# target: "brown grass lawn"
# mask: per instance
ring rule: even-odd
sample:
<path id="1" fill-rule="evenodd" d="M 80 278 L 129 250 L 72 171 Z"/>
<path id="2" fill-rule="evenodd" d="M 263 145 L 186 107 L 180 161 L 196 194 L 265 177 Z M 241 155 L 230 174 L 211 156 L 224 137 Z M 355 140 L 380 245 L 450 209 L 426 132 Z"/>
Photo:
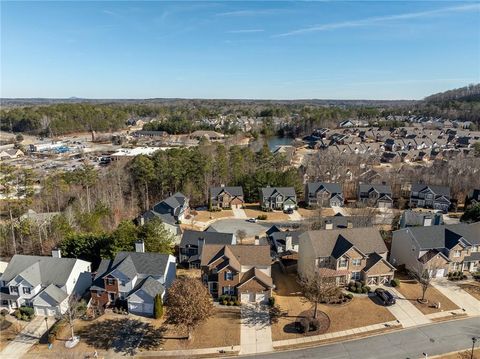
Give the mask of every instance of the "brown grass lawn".
<path id="1" fill-rule="evenodd" d="M 313 209 L 299 208 L 298 211 L 302 217 L 307 218 L 311 217 L 318 216 L 318 210 Z M 330 208 L 323 208 L 321 211 L 321 215 L 324 217 L 330 216 L 334 216 L 335 214 L 334 210 Z"/>
<path id="2" fill-rule="evenodd" d="M 296 280 L 296 276 L 292 274 L 283 275 L 277 265 L 272 266 L 272 274 L 276 288 L 274 294 L 276 299 L 276 303 L 287 316 L 279 319 L 277 323 L 272 323 L 272 337 L 274 341 L 302 337 L 302 334 L 294 332 L 286 332 L 291 324 L 295 322 L 296 316 L 303 312 L 312 308 L 312 304 L 307 301 L 300 293 L 300 288 Z M 331 322 L 328 332 L 334 332 L 376 324 L 395 320 L 395 318 L 386 308 L 378 305 L 368 298 L 360 298 L 356 297 L 352 302 L 345 306 L 333 306 L 319 305 L 319 310 L 324 311 L 329 317 Z"/>
<path id="3" fill-rule="evenodd" d="M 203 323 L 192 333 L 191 340 L 177 339 L 173 338 L 183 337 L 186 333 L 179 333 L 172 327 L 165 325 L 163 319 L 157 320 L 132 315 L 106 314 L 95 320 L 89 322 L 77 320 L 75 324 L 75 333 L 81 337 L 80 343 L 68 352 L 83 353 L 92 353 L 96 350 L 102 351 L 110 349 L 116 352 L 132 354 L 134 350 L 140 351 L 174 350 L 239 345 L 240 341 L 240 312 L 226 309 L 215 309 L 213 316 Z M 67 325 L 61 332 L 60 339 L 56 340 L 51 350 L 45 345 L 35 345 L 29 353 L 58 352 L 60 356 L 65 351 L 64 342 L 69 336 L 69 328 Z"/>
<path id="4" fill-rule="evenodd" d="M 214 219 L 219 219 L 223 218 L 234 217 L 233 211 L 231 210 L 223 210 L 215 212 L 212 212 L 205 210 L 201 211 L 197 211 L 197 215 L 194 217 L 194 221 L 197 222 L 207 222 Z"/>
<path id="5" fill-rule="evenodd" d="M 177 268 L 176 275 L 177 277 L 181 277 L 183 276 L 188 277 L 201 279 L 201 273 L 200 269 L 191 269 Z"/>
<path id="6" fill-rule="evenodd" d="M 417 298 L 421 298 L 422 293 L 421 290 L 421 286 L 416 282 L 411 280 L 407 281 L 401 281 L 400 287 L 395 288 L 407 299 L 413 304 L 424 314 L 429 314 L 442 311 L 448 311 L 452 310 L 459 309 L 455 304 L 433 287 L 431 286 L 427 289 L 426 296 L 428 303 L 422 304 L 417 301 Z M 439 301 L 442 307 L 438 309 L 430 307 L 433 303 L 438 303 Z"/>
<path id="7" fill-rule="evenodd" d="M 459 286 L 468 293 L 480 301 L 480 283 L 476 282 L 468 282 L 470 283 L 460 284 Z"/>
<path id="8" fill-rule="evenodd" d="M 244 210 L 248 218 L 256 218 L 260 215 L 267 215 L 267 220 L 272 221 L 279 221 L 288 220 L 289 216 L 281 211 L 266 212 L 261 210 L 260 206 L 257 202 L 252 204 L 246 204 Z"/>
<path id="9" fill-rule="evenodd" d="M 1 329 L 0 334 L 0 351 L 12 340 L 16 337 L 19 332 L 28 324 L 28 322 L 19 320 L 11 316 L 7 316 L 4 323 L 0 318 L 0 328 L 4 328 L 6 329 Z M 8 324 L 8 322 L 12 324 Z"/>
<path id="10" fill-rule="evenodd" d="M 471 348 L 470 350 L 466 350 L 456 353 L 454 353 L 446 355 L 442 355 L 438 357 L 434 357 L 437 359 L 470 359 L 471 357 Z M 475 349 L 473 359 L 480 359 L 480 349 Z"/>

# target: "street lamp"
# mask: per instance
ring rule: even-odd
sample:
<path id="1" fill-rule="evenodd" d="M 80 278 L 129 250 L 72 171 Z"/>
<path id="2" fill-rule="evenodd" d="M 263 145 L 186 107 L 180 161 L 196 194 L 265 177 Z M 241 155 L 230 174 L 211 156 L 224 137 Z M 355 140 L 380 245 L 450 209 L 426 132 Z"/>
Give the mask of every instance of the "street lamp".
<path id="1" fill-rule="evenodd" d="M 471 359 L 475 358 L 474 357 L 474 355 L 475 343 L 476 343 L 478 338 L 476 337 L 472 337 L 472 344 Z"/>

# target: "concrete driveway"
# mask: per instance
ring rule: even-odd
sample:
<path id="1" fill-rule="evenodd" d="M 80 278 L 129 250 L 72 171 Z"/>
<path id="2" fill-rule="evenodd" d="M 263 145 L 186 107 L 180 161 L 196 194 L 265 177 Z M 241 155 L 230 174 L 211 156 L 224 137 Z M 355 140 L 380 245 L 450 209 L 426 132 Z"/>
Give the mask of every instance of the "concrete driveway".
<path id="1" fill-rule="evenodd" d="M 26 326 L 25 326 L 21 333 L 4 348 L 0 354 L 1 359 L 16 359 L 27 353 L 33 345 L 37 343 L 38 341 L 47 330 L 44 316 L 37 316 Z M 48 325 L 49 329 L 55 322 L 55 319 L 51 317 L 47 317 L 48 319 Z"/>
<path id="2" fill-rule="evenodd" d="M 300 221 L 302 220 L 302 216 L 300 214 L 297 210 L 294 210 L 293 213 L 288 215 L 289 216 L 289 220 L 294 221 Z"/>
<path id="3" fill-rule="evenodd" d="M 432 285 L 439 291 L 454 303 L 461 308 L 464 309 L 467 315 L 476 316 L 480 315 L 480 302 L 474 297 L 459 287 L 455 283 L 442 278 L 432 281 Z"/>
<path id="4" fill-rule="evenodd" d="M 248 218 L 245 212 L 242 208 L 237 208 L 234 206 L 233 205 L 232 209 L 235 219 L 246 219 Z"/>
<path id="5" fill-rule="evenodd" d="M 414 326 L 427 324 L 432 321 L 428 318 L 397 290 L 390 287 L 386 289 L 393 294 L 396 299 L 396 304 L 386 307 L 395 317 L 401 324 L 405 328 Z"/>
<path id="6" fill-rule="evenodd" d="M 273 351 L 273 347 L 272 338 L 270 317 L 268 307 L 264 305 L 242 304 L 241 315 L 240 351 L 241 355 L 263 353 Z"/>

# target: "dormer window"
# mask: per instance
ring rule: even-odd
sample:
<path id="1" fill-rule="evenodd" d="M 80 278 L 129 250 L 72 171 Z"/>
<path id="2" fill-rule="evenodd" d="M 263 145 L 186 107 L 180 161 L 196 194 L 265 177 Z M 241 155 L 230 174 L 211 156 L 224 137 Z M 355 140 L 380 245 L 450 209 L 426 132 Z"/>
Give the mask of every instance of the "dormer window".
<path id="1" fill-rule="evenodd" d="M 361 259 L 352 259 L 352 265 L 355 266 L 360 266 L 361 264 Z"/>
<path id="2" fill-rule="evenodd" d="M 31 288 L 27 287 L 23 287 L 23 294 L 31 294 Z"/>
<path id="3" fill-rule="evenodd" d="M 453 257 L 460 257 L 461 255 L 461 250 L 455 250 L 453 254 Z"/>
<path id="4" fill-rule="evenodd" d="M 339 267 L 347 267 L 348 260 L 345 258 L 340 258 L 339 263 Z"/>
<path id="5" fill-rule="evenodd" d="M 18 287 L 14 286 L 10 286 L 10 293 L 13 293 L 18 294 Z"/>
<path id="6" fill-rule="evenodd" d="M 233 273 L 229 271 L 225 272 L 225 280 L 233 280 Z"/>
<path id="7" fill-rule="evenodd" d="M 115 285 L 115 279 L 109 278 L 106 279 L 106 284 L 111 286 L 114 285 Z"/>

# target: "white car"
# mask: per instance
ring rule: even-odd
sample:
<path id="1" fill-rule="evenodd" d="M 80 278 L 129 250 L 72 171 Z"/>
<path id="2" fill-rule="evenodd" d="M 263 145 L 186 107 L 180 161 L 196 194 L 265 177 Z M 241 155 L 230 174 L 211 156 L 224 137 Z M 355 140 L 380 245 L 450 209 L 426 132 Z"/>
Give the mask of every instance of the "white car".
<path id="1" fill-rule="evenodd" d="M 257 219 L 255 218 L 251 218 L 247 220 L 247 222 L 254 223 L 258 222 L 257 221 Z"/>

